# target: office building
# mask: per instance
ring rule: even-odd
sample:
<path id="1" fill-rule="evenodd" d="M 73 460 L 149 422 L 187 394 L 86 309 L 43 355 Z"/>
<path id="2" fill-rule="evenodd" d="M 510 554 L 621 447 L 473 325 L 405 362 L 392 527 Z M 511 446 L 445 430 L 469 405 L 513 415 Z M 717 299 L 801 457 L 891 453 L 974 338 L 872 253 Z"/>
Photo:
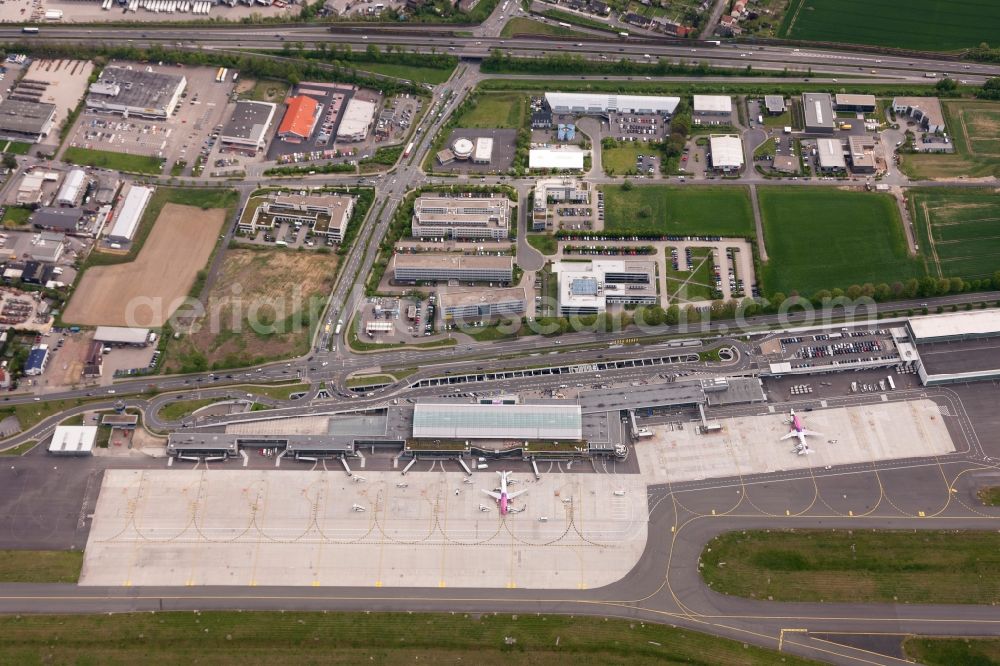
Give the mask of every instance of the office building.
<path id="1" fill-rule="evenodd" d="M 577 315 L 595 315 L 604 312 L 609 304 L 653 305 L 659 302 L 656 284 L 656 262 L 649 260 L 596 260 L 587 262 L 556 262 L 552 269 L 558 276 L 558 308 L 560 316 Z"/>
<path id="2" fill-rule="evenodd" d="M 451 253 L 419 253 L 415 254 L 397 254 L 393 256 L 391 268 L 394 282 L 401 283 L 443 282 L 453 280 L 465 283 L 510 283 L 513 279 L 513 258 L 509 256 L 479 255 L 466 255 Z"/>
<path id="3" fill-rule="evenodd" d="M 831 96 L 826 93 L 802 93 L 802 99 L 803 109 L 805 117 L 805 131 L 812 133 L 833 133 L 835 126 L 835 117 L 833 109 Z"/>
<path id="4" fill-rule="evenodd" d="M 481 196 L 455 197 L 433 196 L 427 195 L 418 197 L 415 202 L 411 228 L 412 236 L 416 238 L 487 239 L 504 239 L 509 237 L 511 202 L 506 196 L 499 195 L 488 197 Z"/>

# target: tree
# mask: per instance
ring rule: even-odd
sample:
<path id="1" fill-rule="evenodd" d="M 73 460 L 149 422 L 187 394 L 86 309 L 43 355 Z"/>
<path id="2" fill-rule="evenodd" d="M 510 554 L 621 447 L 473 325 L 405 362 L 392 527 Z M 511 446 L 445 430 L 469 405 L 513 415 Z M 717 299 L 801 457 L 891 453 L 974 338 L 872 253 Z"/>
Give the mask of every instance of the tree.
<path id="1" fill-rule="evenodd" d="M 979 99 L 1000 100 L 1000 78 L 996 77 L 987 80 L 976 94 Z"/>
<path id="2" fill-rule="evenodd" d="M 13 170 L 17 168 L 17 162 L 16 157 L 12 154 L 8 153 L 4 153 L 2 160 L 3 165 L 5 168 Z"/>
<path id="3" fill-rule="evenodd" d="M 621 187 L 623 191 L 627 192 L 632 190 L 634 186 L 630 179 L 626 178 L 623 183 Z"/>
<path id="4" fill-rule="evenodd" d="M 960 278 L 956 277 L 952 277 L 949 282 L 949 289 L 950 293 L 960 293 L 964 291 L 965 285 L 964 281 Z"/>
<path id="5" fill-rule="evenodd" d="M 958 87 L 957 81 L 947 77 L 938 81 L 935 85 L 937 92 L 944 94 L 950 94 L 956 91 Z"/>

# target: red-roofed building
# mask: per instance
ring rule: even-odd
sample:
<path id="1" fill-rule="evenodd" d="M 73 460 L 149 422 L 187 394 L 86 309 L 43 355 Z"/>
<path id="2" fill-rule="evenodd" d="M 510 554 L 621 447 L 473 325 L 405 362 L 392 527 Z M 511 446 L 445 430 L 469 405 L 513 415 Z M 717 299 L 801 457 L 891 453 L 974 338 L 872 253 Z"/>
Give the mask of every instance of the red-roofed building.
<path id="1" fill-rule="evenodd" d="M 300 95 L 289 99 L 287 103 L 287 109 L 278 130 L 278 136 L 282 141 L 297 143 L 307 140 L 315 127 L 319 117 L 319 103 L 312 98 Z"/>

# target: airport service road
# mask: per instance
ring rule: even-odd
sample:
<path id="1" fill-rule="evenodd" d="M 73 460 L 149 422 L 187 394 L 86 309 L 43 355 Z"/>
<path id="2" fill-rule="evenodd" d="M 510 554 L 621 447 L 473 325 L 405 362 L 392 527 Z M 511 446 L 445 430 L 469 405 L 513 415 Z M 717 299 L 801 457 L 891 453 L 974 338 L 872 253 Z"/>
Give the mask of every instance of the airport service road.
<path id="1" fill-rule="evenodd" d="M 920 458 L 954 453 L 956 449 L 939 406 L 933 401 L 924 399 L 833 408 L 803 414 L 807 429 L 823 433 L 822 437 L 807 437 L 813 455 L 800 456 L 791 451 L 797 439 L 781 440 L 789 431 L 786 414 L 777 412 L 772 415 L 711 419 L 723 427 L 722 433 L 699 435 L 694 424 L 688 422 L 683 429 L 672 426 L 651 426 L 654 436 L 638 442 L 634 447 L 644 477 L 651 483 L 676 483 L 687 481 L 761 474 L 907 458 Z"/>
<path id="2" fill-rule="evenodd" d="M 192 586 L 215 585 L 355 587 L 425 587 L 587 589 L 604 586 L 624 577 L 638 561 L 646 542 L 647 510 L 645 483 L 637 475 L 551 474 L 536 481 L 530 474 L 517 475 L 512 491 L 528 490 L 513 503 L 524 511 L 500 517 L 495 502 L 480 491 L 497 485 L 495 473 L 429 473 L 411 474 L 365 471 L 364 476 L 308 471 L 109 470 L 105 474 L 88 543 L 80 584 L 86 586 Z"/>

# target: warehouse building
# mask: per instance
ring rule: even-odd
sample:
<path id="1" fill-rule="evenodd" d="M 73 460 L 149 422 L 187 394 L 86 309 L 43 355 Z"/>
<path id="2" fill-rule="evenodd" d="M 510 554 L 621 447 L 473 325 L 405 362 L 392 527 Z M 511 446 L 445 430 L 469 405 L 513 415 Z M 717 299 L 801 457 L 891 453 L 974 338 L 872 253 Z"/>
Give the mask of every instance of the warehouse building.
<path id="1" fill-rule="evenodd" d="M 560 145 L 529 149 L 529 169 L 548 170 L 569 170 L 582 171 L 584 167 L 584 158 L 587 153 L 576 146 L 568 145 Z"/>
<path id="2" fill-rule="evenodd" d="M 502 289 L 459 291 L 449 291 L 441 294 L 441 304 L 444 320 L 448 322 L 469 322 L 485 320 L 507 315 L 522 315 L 526 310 L 527 303 L 524 289 L 519 287 Z"/>
<path id="3" fill-rule="evenodd" d="M 933 133 L 945 131 L 945 124 L 939 98 L 929 97 L 895 97 L 892 102 L 892 108 L 896 114 L 912 118 L 918 122 L 922 130 Z"/>
<path id="4" fill-rule="evenodd" d="M 419 238 L 483 239 L 490 238 L 498 240 L 508 238 L 511 209 L 511 202 L 505 195 L 487 197 L 480 196 L 470 197 L 419 196 L 415 201 L 411 229 L 412 237 Z"/>
<path id="5" fill-rule="evenodd" d="M 36 344 L 30 348 L 27 359 L 24 364 L 24 374 L 28 376 L 37 376 L 43 374 L 49 360 L 48 345 L 44 344 Z"/>
<path id="6" fill-rule="evenodd" d="M 598 260 L 587 262 L 556 262 L 552 269 L 558 276 L 558 308 L 560 316 L 577 315 L 596 315 L 604 312 L 609 304 L 653 305 L 659 302 L 656 285 L 656 262 L 644 260 Z"/>
<path id="7" fill-rule="evenodd" d="M 287 108 L 278 130 L 278 137 L 283 141 L 291 143 L 302 143 L 310 137 L 320 117 L 320 104 L 314 99 L 307 96 L 301 95 L 290 98 L 287 102 Z"/>
<path id="8" fill-rule="evenodd" d="M 98 430 L 97 426 L 74 425 L 70 426 L 58 425 L 55 429 L 47 451 L 52 455 L 73 456 L 92 456 Z"/>
<path id="9" fill-rule="evenodd" d="M 412 437 L 419 439 L 490 439 L 580 441 L 583 437 L 582 410 L 579 405 L 554 403 L 532 404 L 482 404 L 449 402 L 437 403 L 421 403 L 414 404 Z"/>
<path id="10" fill-rule="evenodd" d="M 134 185 L 133 183 L 128 189 L 117 209 L 113 214 L 113 221 L 112 226 L 107 236 L 108 241 L 112 243 L 130 243 L 134 237 L 146 208 L 155 190 L 151 187 Z"/>
<path id="11" fill-rule="evenodd" d="M 846 171 L 846 163 L 843 145 L 839 139 L 827 138 L 817 139 L 817 160 L 818 170 L 826 173 Z"/>
<path id="12" fill-rule="evenodd" d="M 710 157 L 713 170 L 725 173 L 733 173 L 742 170 L 744 163 L 744 158 L 742 142 L 738 135 L 711 135 L 710 140 Z"/>
<path id="13" fill-rule="evenodd" d="M 22 141 L 36 143 L 49 134 L 53 127 L 56 109 L 54 104 L 11 99 L 9 97 L 0 102 L 0 138 L 9 140 Z"/>
<path id="14" fill-rule="evenodd" d="M 835 118 L 831 96 L 826 93 L 802 93 L 802 100 L 805 119 L 805 131 L 813 133 L 833 133 L 835 126 Z"/>
<path id="15" fill-rule="evenodd" d="M 862 94 L 837 94 L 835 97 L 835 107 L 837 111 L 843 111 L 867 113 L 871 113 L 875 111 L 877 107 L 876 99 L 874 95 Z"/>
<path id="16" fill-rule="evenodd" d="M 237 102 L 233 114 L 225 125 L 220 135 L 220 141 L 225 145 L 256 150 L 263 150 L 266 145 L 270 128 L 277 108 L 275 104 L 266 102 L 241 100 Z"/>
<path id="17" fill-rule="evenodd" d="M 139 117 L 160 120 L 166 120 L 177 106 L 186 87 L 187 81 L 183 75 L 154 72 L 151 68 L 137 69 L 112 65 L 104 68 L 98 80 L 90 85 L 85 105 L 88 111 L 120 114 L 126 117 Z"/>
<path id="18" fill-rule="evenodd" d="M 364 140 L 370 129 L 375 117 L 375 103 L 355 98 L 349 101 L 342 115 L 340 124 L 337 130 L 337 140 L 351 142 Z"/>
<path id="19" fill-rule="evenodd" d="M 473 282 L 510 283 L 513 279 L 513 258 L 509 256 L 477 255 L 465 255 L 450 253 L 420 253 L 416 254 L 397 254 L 393 256 L 391 268 L 395 283 L 443 282 L 451 280 L 468 283 Z"/>
<path id="20" fill-rule="evenodd" d="M 72 169 L 67 175 L 56 197 L 56 203 L 65 206 L 75 206 L 80 203 L 87 184 L 86 173 L 81 169 Z"/>
<path id="21" fill-rule="evenodd" d="M 732 123 L 732 97 L 721 95 L 693 95 L 693 111 L 692 118 L 695 125 L 728 125 Z"/>
<path id="22" fill-rule="evenodd" d="M 780 115 L 786 111 L 786 105 L 784 97 L 781 95 L 765 95 L 764 102 L 766 110 L 769 115 Z"/>
<path id="23" fill-rule="evenodd" d="M 899 339 L 909 339 L 918 356 L 918 374 L 924 385 L 936 385 L 960 382 L 992 380 L 1000 379 L 1000 354 L 996 353 L 997 341 L 1000 337 L 1000 314 L 993 310 L 981 310 L 908 318 L 905 330 L 895 328 L 892 334 L 901 348 L 905 345 Z"/>
<path id="24" fill-rule="evenodd" d="M 112 326 L 98 326 L 95 331 L 93 339 L 107 346 L 128 346 L 143 347 L 152 342 L 149 329 L 141 328 L 118 327 Z"/>
<path id="25" fill-rule="evenodd" d="M 342 242 L 352 215 L 355 201 L 353 196 L 329 193 L 304 195 L 292 194 L 272 194 L 263 200 L 257 199 L 247 206 L 237 225 L 237 230 L 254 236 L 261 229 L 273 229 L 275 225 L 286 223 L 308 226 L 314 234 L 338 243 Z"/>
<path id="26" fill-rule="evenodd" d="M 656 114 L 672 116 L 680 102 L 679 97 L 644 96 L 591 93 L 545 93 L 545 100 L 552 112 L 559 114 L 605 115 L 612 112 L 619 113 Z"/>
<path id="27" fill-rule="evenodd" d="M 78 232 L 83 215 L 83 210 L 77 207 L 67 208 L 42 207 L 35 210 L 28 219 L 34 228 L 71 234 Z"/>

